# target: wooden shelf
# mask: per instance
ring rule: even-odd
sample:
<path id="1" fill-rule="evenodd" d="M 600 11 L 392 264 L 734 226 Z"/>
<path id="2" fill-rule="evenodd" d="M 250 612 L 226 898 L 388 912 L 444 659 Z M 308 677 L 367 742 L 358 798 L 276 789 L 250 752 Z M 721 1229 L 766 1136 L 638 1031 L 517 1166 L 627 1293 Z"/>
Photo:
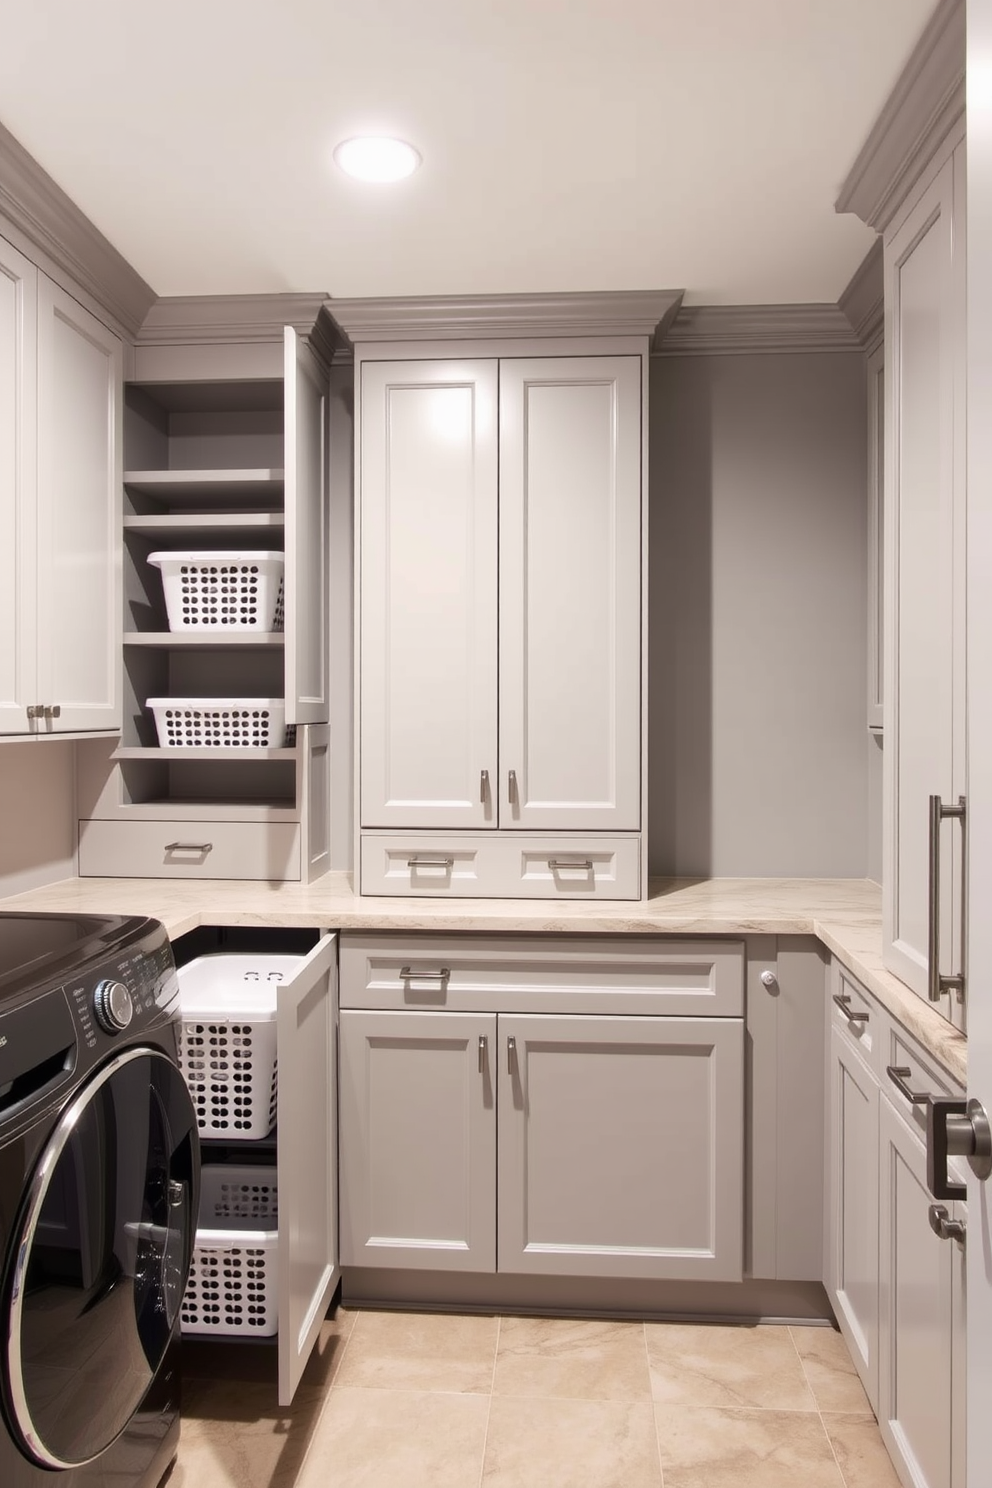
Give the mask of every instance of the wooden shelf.
<path id="1" fill-rule="evenodd" d="M 113 753 L 112 758 L 116 760 L 135 761 L 171 761 L 186 762 L 215 760 L 248 762 L 267 761 L 295 761 L 297 757 L 296 747 L 280 748 L 229 747 L 164 747 L 120 746 Z"/>
<path id="2" fill-rule="evenodd" d="M 228 534 L 244 533 L 248 534 L 270 530 L 282 533 L 285 525 L 283 512 L 253 512 L 219 513 L 186 512 L 147 516 L 124 516 L 123 529 L 153 538 L 169 539 L 174 537 L 212 532 Z"/>
<path id="3" fill-rule="evenodd" d="M 281 648 L 285 647 L 285 634 L 280 632 L 227 631 L 151 632 L 126 631 L 123 635 L 123 644 L 127 646 L 175 649 Z"/>
<path id="4" fill-rule="evenodd" d="M 124 484 L 131 492 L 175 503 L 184 502 L 196 503 L 206 501 L 227 504 L 249 501 L 253 504 L 260 504 L 266 499 L 274 503 L 282 499 L 286 473 L 281 469 L 255 469 L 181 470 L 150 471 L 130 470 L 124 472 Z"/>

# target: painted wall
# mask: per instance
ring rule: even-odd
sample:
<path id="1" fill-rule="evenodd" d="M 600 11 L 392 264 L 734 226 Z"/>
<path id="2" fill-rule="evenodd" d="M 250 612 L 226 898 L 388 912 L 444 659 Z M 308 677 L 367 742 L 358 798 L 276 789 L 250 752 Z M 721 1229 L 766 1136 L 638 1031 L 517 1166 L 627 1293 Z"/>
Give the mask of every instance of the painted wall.
<path id="1" fill-rule="evenodd" d="M 650 869 L 654 874 L 772 876 L 865 876 L 868 871 L 868 753 L 865 716 L 866 578 L 865 373 L 860 353 L 654 357 L 651 367 L 649 710 Z"/>
<path id="2" fill-rule="evenodd" d="M 75 874 L 75 839 L 74 746 L 71 742 L 24 742 L 0 744 L 0 896 L 19 893 Z"/>

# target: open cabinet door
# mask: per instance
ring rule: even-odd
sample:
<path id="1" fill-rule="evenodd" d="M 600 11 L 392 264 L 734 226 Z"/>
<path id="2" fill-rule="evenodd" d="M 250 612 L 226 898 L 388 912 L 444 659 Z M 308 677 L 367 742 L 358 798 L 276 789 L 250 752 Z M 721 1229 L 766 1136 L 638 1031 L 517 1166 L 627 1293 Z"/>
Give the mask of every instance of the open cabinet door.
<path id="1" fill-rule="evenodd" d="M 328 721 L 328 469 L 326 436 L 328 412 L 328 374 L 305 341 L 289 326 L 284 333 L 285 429 L 285 673 L 286 723 L 318 723 Z"/>
<path id="2" fill-rule="evenodd" d="M 279 1078 L 277 1145 L 279 1196 L 278 1288 L 279 1405 L 290 1405 L 338 1281 L 336 1119 L 337 955 L 336 936 L 326 935 L 305 959 L 294 979 L 279 989 L 277 1019 Z"/>

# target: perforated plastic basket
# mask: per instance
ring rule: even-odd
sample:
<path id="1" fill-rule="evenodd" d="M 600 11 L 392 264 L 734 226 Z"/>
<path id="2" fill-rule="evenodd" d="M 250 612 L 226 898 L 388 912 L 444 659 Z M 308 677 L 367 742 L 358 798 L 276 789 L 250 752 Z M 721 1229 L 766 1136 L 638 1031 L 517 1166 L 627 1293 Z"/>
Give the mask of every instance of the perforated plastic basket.
<path id="1" fill-rule="evenodd" d="M 273 552 L 228 551 L 155 552 L 149 555 L 148 563 L 161 569 L 170 632 L 202 629 L 282 631 L 284 620 L 284 554 Z"/>
<path id="2" fill-rule="evenodd" d="M 284 748 L 287 735 L 285 720 L 285 700 L 268 698 L 148 698 L 145 705 L 153 712 L 160 747 Z"/>
<path id="3" fill-rule="evenodd" d="M 180 1031 L 180 1066 L 193 1100 L 200 1136 L 250 1140 L 265 1137 L 275 1125 L 278 1084 L 276 1029 L 276 1001 L 278 985 L 291 977 L 301 957 L 290 955 L 219 954 L 202 956 L 179 969 Z"/>
<path id="4" fill-rule="evenodd" d="M 278 1232 L 278 1205 L 275 1167 L 216 1165 L 202 1168 L 200 1211 L 191 1270 L 181 1308 L 181 1329 L 185 1335 L 260 1337 L 274 1335 L 278 1328 L 276 1267 Z"/>

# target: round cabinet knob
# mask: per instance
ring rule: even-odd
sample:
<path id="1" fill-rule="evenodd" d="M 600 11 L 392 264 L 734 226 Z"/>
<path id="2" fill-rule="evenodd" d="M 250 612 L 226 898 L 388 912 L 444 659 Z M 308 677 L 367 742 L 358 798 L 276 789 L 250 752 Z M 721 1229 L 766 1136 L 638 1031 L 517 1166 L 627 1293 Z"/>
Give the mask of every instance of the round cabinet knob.
<path id="1" fill-rule="evenodd" d="M 93 995 L 93 1010 L 99 1024 L 107 1033 L 116 1034 L 126 1029 L 132 1020 L 134 1008 L 132 996 L 128 988 L 121 981 L 105 980 L 98 985 Z"/>

